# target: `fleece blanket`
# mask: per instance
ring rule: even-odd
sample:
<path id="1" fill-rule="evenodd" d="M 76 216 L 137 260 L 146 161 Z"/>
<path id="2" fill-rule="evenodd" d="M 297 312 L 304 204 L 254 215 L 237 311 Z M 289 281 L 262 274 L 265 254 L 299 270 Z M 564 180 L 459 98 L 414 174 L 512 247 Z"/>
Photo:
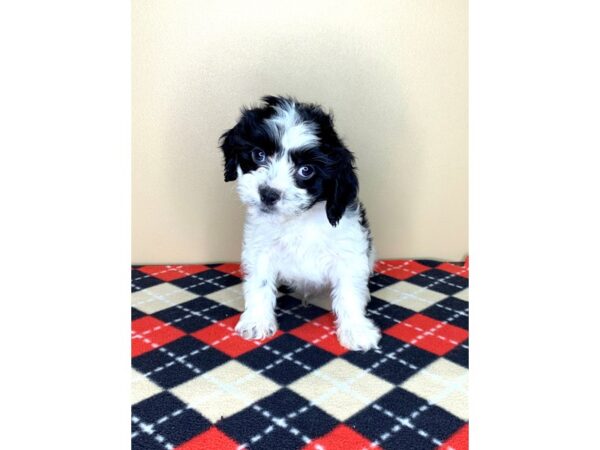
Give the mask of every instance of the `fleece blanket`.
<path id="1" fill-rule="evenodd" d="M 369 285 L 371 296 L 367 313 L 383 331 L 379 349 L 366 352 L 351 352 L 340 346 L 336 338 L 330 301 L 327 297 L 310 299 L 307 306 L 292 293 L 279 295 L 276 312 L 280 330 L 272 337 L 261 341 L 246 341 L 235 334 L 234 327 L 243 309 L 242 278 L 239 264 L 132 266 L 132 449 L 313 449 L 318 450 L 389 449 L 467 449 L 468 441 L 467 379 L 468 375 L 468 264 L 423 260 L 378 261 Z"/>

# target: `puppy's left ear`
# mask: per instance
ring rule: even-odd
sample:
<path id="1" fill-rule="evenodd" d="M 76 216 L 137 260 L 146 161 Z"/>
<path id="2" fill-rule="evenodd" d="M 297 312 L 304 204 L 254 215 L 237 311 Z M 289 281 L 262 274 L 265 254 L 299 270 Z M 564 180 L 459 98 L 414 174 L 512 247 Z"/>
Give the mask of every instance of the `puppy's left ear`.
<path id="1" fill-rule="evenodd" d="M 236 180 L 237 178 L 238 154 L 237 133 L 236 126 L 223 134 L 220 138 L 221 142 L 220 147 L 223 153 L 224 159 L 224 178 L 226 182 Z"/>
<path id="2" fill-rule="evenodd" d="M 335 174 L 330 185 L 326 203 L 326 211 L 327 217 L 332 226 L 336 226 L 344 214 L 348 206 L 356 199 L 358 192 L 358 180 L 355 173 L 354 162 L 354 157 L 350 151 L 344 147 L 338 147 L 333 149 L 332 155 L 336 161 L 334 168 Z"/>

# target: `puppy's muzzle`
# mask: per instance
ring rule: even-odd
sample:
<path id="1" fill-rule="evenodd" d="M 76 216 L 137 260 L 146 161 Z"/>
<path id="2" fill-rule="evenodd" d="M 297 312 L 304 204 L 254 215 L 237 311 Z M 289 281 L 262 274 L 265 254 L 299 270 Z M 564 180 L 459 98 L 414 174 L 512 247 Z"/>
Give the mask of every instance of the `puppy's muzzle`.
<path id="1" fill-rule="evenodd" d="M 267 186 L 261 186 L 259 189 L 259 194 L 263 205 L 270 207 L 274 206 L 276 202 L 281 199 L 281 192 L 275 189 L 271 188 Z"/>

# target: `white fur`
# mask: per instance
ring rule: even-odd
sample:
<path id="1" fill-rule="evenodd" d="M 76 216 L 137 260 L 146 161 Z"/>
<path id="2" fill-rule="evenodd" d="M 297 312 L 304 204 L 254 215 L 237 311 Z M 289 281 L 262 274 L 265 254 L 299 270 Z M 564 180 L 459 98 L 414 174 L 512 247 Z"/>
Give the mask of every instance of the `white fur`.
<path id="1" fill-rule="evenodd" d="M 306 211 L 312 199 L 305 190 L 297 187 L 293 179 L 295 168 L 288 153 L 318 143 L 315 124 L 301 121 L 292 103 L 285 103 L 267 123 L 270 132 L 281 144 L 283 152 L 270 157 L 266 166 L 244 174 L 238 166 L 238 194 L 248 208 L 244 232 L 242 263 L 245 274 L 244 286 L 245 309 L 236 327 L 236 333 L 247 339 L 261 339 L 276 333 L 277 324 L 274 312 L 277 286 L 281 284 L 288 285 L 301 294 L 308 295 L 327 289 L 331 290 L 333 310 L 336 316 L 337 333 L 340 343 L 351 350 L 366 350 L 377 347 L 380 336 L 379 330 L 364 314 L 369 299 L 368 279 L 373 267 L 374 255 L 369 246 L 367 231 L 361 225 L 358 207 L 348 208 L 336 227 L 332 226 L 327 219 L 324 202 L 319 202 Z M 272 211 L 263 213 L 258 188 L 263 185 L 279 190 L 283 195 Z"/>
<path id="2" fill-rule="evenodd" d="M 276 113 L 274 116 L 266 121 L 270 134 L 275 140 L 280 142 L 283 149 L 286 154 L 290 149 L 300 150 L 309 146 L 318 144 L 319 140 L 315 134 L 316 128 L 316 124 L 303 121 L 296 111 L 293 103 L 285 102 L 280 106 L 275 107 Z"/>
<path id="3" fill-rule="evenodd" d="M 373 254 L 368 249 L 367 234 L 358 221 L 358 210 L 348 210 L 335 229 L 327 220 L 323 202 L 319 202 L 308 211 L 298 216 L 286 217 L 282 215 L 264 214 L 255 210 L 248 211 L 244 232 L 242 262 L 246 276 L 244 287 L 246 308 L 236 328 L 237 333 L 248 339 L 261 339 L 273 334 L 277 328 L 274 310 L 276 298 L 276 289 L 279 284 L 286 284 L 302 294 L 314 294 L 324 289 L 331 289 L 333 310 L 336 315 L 337 333 L 341 344 L 352 350 L 366 350 L 376 347 L 380 337 L 379 331 L 371 321 L 364 316 L 369 294 L 367 285 L 373 262 Z"/>

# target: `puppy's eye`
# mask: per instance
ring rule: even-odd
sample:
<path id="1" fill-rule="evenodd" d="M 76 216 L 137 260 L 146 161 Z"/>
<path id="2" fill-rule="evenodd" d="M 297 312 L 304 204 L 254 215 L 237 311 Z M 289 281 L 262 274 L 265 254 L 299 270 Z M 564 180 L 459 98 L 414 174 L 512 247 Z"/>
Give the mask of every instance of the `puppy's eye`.
<path id="1" fill-rule="evenodd" d="M 304 179 L 308 179 L 312 177 L 314 175 L 315 171 L 313 167 L 309 165 L 302 165 L 297 171 L 298 174 L 300 178 Z"/>
<path id="2" fill-rule="evenodd" d="M 254 148 L 252 151 L 252 157 L 254 162 L 259 165 L 265 165 L 266 163 L 267 155 L 266 157 L 266 152 L 258 148 Z"/>

